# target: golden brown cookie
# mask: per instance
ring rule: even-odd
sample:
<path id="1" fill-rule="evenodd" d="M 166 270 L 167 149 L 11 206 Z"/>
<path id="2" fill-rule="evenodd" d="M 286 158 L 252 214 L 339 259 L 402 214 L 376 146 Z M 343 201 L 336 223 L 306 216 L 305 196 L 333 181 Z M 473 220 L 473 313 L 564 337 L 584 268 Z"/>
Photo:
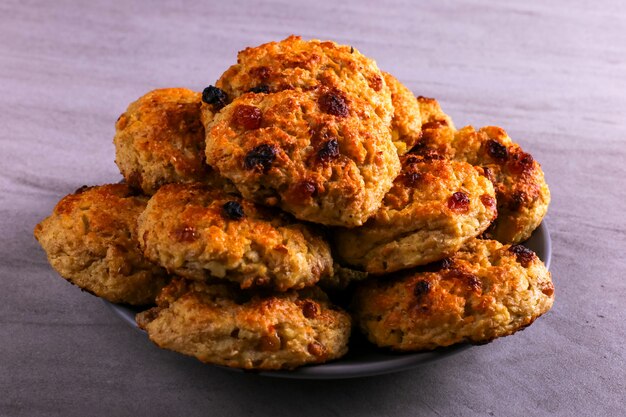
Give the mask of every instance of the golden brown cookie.
<path id="1" fill-rule="evenodd" d="M 318 223 L 351 227 L 360 225 L 380 207 L 382 199 L 400 170 L 400 164 L 388 125 L 381 122 L 369 106 L 339 90 L 326 87 L 319 87 L 307 91 L 287 90 L 271 94 L 244 94 L 222 109 L 208 126 L 206 155 L 208 163 L 213 166 L 225 177 L 232 181 L 245 198 L 267 205 L 276 205 L 299 219 Z"/>
<path id="2" fill-rule="evenodd" d="M 493 241 L 474 239 L 452 257 L 443 262 L 441 266 L 433 272 L 408 272 L 375 281 L 368 281 L 358 289 L 354 301 L 355 319 L 370 341 L 379 346 L 401 351 L 427 350 L 463 342 L 486 343 L 496 338 L 509 335 L 530 325 L 533 321 L 551 308 L 554 298 L 554 290 L 550 274 L 534 252 L 520 245 L 512 246 Z"/>
<path id="3" fill-rule="evenodd" d="M 202 362 L 238 368 L 264 370 L 291 369 L 307 364 L 321 363 L 341 357 L 346 353 L 352 323 L 348 314 L 331 305 L 324 293 L 315 287 L 296 292 L 292 291 L 277 294 L 263 293 L 249 293 L 224 284 L 212 284 L 176 279 L 159 295 L 156 308 L 138 314 L 137 321 L 141 328 L 146 330 L 151 340 L 160 347 L 196 357 Z"/>
<path id="4" fill-rule="evenodd" d="M 453 159 L 470 163 L 482 167 L 484 174 L 493 182 L 496 193 L 498 218 L 487 232 L 488 236 L 504 243 L 518 243 L 528 239 L 541 222 L 547 212 L 550 201 L 550 193 L 540 165 L 530 154 L 523 151 L 520 146 L 513 142 L 503 129 L 495 126 L 485 127 L 477 131 L 469 126 L 456 132 L 452 145 L 454 152 Z"/>
<path id="5" fill-rule="evenodd" d="M 398 151 L 398 155 L 403 155 L 413 148 L 419 141 L 421 137 L 421 125 L 420 106 L 416 98 L 410 90 L 389 73 L 383 72 L 385 80 L 390 89 L 392 97 L 392 102 L 394 109 L 394 113 L 391 125 L 392 131 L 392 139 Z"/>
<path id="6" fill-rule="evenodd" d="M 198 184 L 171 184 L 162 187 L 150 200 L 146 209 L 138 220 L 141 245 L 146 257 L 163 266 L 169 271 L 184 277 L 199 280 L 218 278 L 236 282 L 243 288 L 255 286 L 271 287 L 280 291 L 314 285 L 323 276 L 332 274 L 332 260 L 329 247 L 325 240 L 308 226 L 296 222 L 289 216 L 278 211 L 258 206 L 235 195 Z"/>
<path id="7" fill-rule="evenodd" d="M 216 86 L 223 90 L 231 100 L 247 92 L 270 93 L 293 89 L 309 90 L 321 86 L 341 91 L 370 106 L 385 125 L 391 122 L 393 111 L 390 92 L 382 74 L 374 61 L 364 56 L 354 48 L 328 41 L 311 40 L 306 41 L 297 36 L 291 36 L 279 42 L 272 42 L 238 52 L 237 63 L 230 67 L 217 82 Z"/>
<path id="8" fill-rule="evenodd" d="M 513 142 L 502 128 L 493 126 L 485 127 L 477 131 L 471 125 L 456 131 L 449 117 L 441 109 L 435 99 L 419 97 L 420 110 L 423 118 L 422 138 L 412 150 L 413 153 L 428 155 L 434 153 L 453 160 L 466 162 L 483 168 L 484 175 L 493 182 L 496 193 L 498 217 L 485 236 L 507 243 L 518 243 L 528 239 L 546 215 L 550 199 L 550 193 L 540 165 L 529 153 L 523 151 L 519 145 Z"/>
<path id="9" fill-rule="evenodd" d="M 482 233 L 496 217 L 496 202 L 493 186 L 475 167 L 466 163 L 409 154 L 401 157 L 403 169 L 384 199 L 382 207 L 361 227 L 350 229 L 341 229 L 335 232 L 337 254 L 348 264 L 359 267 L 372 274 L 383 274 L 432 262 L 453 254 L 466 242 Z"/>
<path id="10" fill-rule="evenodd" d="M 35 227 L 34 234 L 46 252 L 51 265 L 62 277 L 86 291 L 115 303 L 126 303 L 136 305 L 152 304 L 157 293 L 166 283 L 168 279 L 164 270 L 145 259 L 138 247 L 136 224 L 137 218 L 146 206 L 147 198 L 137 195 L 125 183 L 92 187 L 83 187 L 62 199 L 56 206 L 52 214 Z"/>
<path id="11" fill-rule="evenodd" d="M 152 91 L 133 102 L 117 121 L 114 142 L 116 149 L 116 162 L 127 183 L 134 187 L 141 189 L 147 194 L 153 194 L 160 186 L 169 183 L 203 182 L 225 187 L 227 183 L 204 162 L 205 134 L 200 118 L 201 94 L 182 88 L 167 88 Z"/>

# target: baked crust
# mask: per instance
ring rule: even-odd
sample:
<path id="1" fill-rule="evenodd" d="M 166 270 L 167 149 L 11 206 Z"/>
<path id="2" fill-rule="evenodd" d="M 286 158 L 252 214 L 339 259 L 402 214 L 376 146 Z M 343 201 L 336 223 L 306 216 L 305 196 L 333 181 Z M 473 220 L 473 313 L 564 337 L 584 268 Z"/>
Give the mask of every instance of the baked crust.
<path id="1" fill-rule="evenodd" d="M 83 187 L 60 200 L 52 214 L 35 227 L 34 234 L 46 253 L 50 264 L 62 277 L 86 291 L 112 302 L 143 305 L 152 303 L 159 290 L 169 281 L 165 270 L 153 264 L 144 258 L 138 246 L 136 220 L 146 206 L 147 198 L 136 194 L 126 183 L 92 187 Z"/>
<path id="2" fill-rule="evenodd" d="M 116 162 L 127 183 L 149 195 L 153 194 L 163 185 L 169 183 L 179 183 L 202 182 L 227 188 L 227 182 L 221 178 L 205 162 L 204 150 L 205 146 L 205 134 L 203 125 L 200 120 L 201 94 L 184 88 L 165 88 L 151 91 L 129 105 L 127 110 L 117 119 L 114 141 L 116 152 Z"/>
<path id="3" fill-rule="evenodd" d="M 328 243 L 309 226 L 296 222 L 289 216 L 276 210 L 265 208 L 218 189 L 199 184 L 171 184 L 162 187 L 151 199 L 138 221 L 141 246 L 146 257 L 161 265 L 171 272 L 184 277 L 199 280 L 218 278 L 236 282 L 243 288 L 256 287 L 270 287 L 280 291 L 294 288 L 298 289 L 315 284 L 321 277 L 332 274 L 332 260 Z"/>
<path id="4" fill-rule="evenodd" d="M 335 232 L 337 254 L 348 264 L 359 267 L 372 274 L 384 274 L 432 262 L 448 256 L 459 250 L 464 243 L 482 233 L 496 217 L 496 204 L 493 186 L 476 168 L 466 163 L 409 154 L 402 157 L 403 170 L 395 180 L 392 188 L 386 195 L 378 212 L 361 227 L 352 229 L 341 229 Z"/>
<path id="5" fill-rule="evenodd" d="M 342 91 L 322 86 L 307 91 L 287 90 L 271 94 L 244 94 L 222 109 L 207 127 L 207 142 L 206 155 L 208 163 L 217 168 L 220 174 L 232 181 L 245 198 L 267 205 L 276 205 L 299 219 L 323 224 L 352 227 L 360 225 L 380 207 L 382 199 L 400 170 L 400 164 L 388 125 L 381 122 L 368 105 Z M 202 106 L 209 111 L 211 106 Z"/>
<path id="6" fill-rule="evenodd" d="M 392 75 L 383 71 L 383 73 L 386 83 L 390 88 L 394 112 L 391 125 L 392 133 L 392 139 L 398 151 L 398 155 L 404 155 L 418 143 L 422 136 L 421 129 L 422 120 L 421 119 L 420 106 L 416 98 L 411 91 Z"/>
<path id="7" fill-rule="evenodd" d="M 151 340 L 160 347 L 196 357 L 202 362 L 238 368 L 264 370 L 291 369 L 307 364 L 321 363 L 341 357 L 347 352 L 351 325 L 350 315 L 331 305 L 324 293 L 315 286 L 298 292 L 292 291 L 281 293 L 249 293 L 228 285 L 186 281 L 176 278 L 157 298 L 157 307 L 137 315 L 137 323 L 146 330 Z"/>
<path id="8" fill-rule="evenodd" d="M 393 116 L 393 109 L 390 92 L 382 73 L 378 68 L 374 60 L 366 57 L 353 47 L 339 44 L 329 41 L 312 40 L 304 41 L 301 37 L 293 35 L 279 42 L 271 42 L 254 47 L 249 47 L 238 53 L 237 64 L 233 65 L 221 76 L 216 85 L 227 93 L 229 98 L 233 99 L 253 90 L 268 93 L 296 89 L 308 90 L 321 86 L 342 91 L 370 106 L 383 123 L 389 124 Z"/>
<path id="9" fill-rule="evenodd" d="M 483 344 L 499 337 L 507 336 L 532 324 L 535 319 L 549 310 L 554 302 L 554 289 L 549 271 L 533 252 L 521 246 L 502 245 L 498 241 L 473 239 L 460 251 L 437 266 L 432 266 L 433 272 L 408 271 L 385 279 L 369 281 L 358 288 L 354 300 L 355 319 L 370 341 L 379 346 L 401 351 L 413 351 L 428 350 L 464 342 Z"/>

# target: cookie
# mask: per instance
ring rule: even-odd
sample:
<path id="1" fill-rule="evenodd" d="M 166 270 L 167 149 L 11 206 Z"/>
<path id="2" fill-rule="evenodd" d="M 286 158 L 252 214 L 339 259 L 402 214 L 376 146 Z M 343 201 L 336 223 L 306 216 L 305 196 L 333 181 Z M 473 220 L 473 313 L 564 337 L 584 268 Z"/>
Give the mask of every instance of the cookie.
<path id="1" fill-rule="evenodd" d="M 291 36 L 279 42 L 271 42 L 255 47 L 247 48 L 238 54 L 237 63 L 229 68 L 217 81 L 216 86 L 225 92 L 228 98 L 232 100 L 248 92 L 263 93 L 272 93 L 285 90 L 297 89 L 308 90 L 321 86 L 341 91 L 370 106 L 383 123 L 389 125 L 393 116 L 393 109 L 390 92 L 382 73 L 374 61 L 366 57 L 354 48 L 328 41 L 312 40 L 306 41 L 297 36 Z"/>
<path id="2" fill-rule="evenodd" d="M 378 346 L 400 351 L 413 351 L 428 350 L 464 342 L 482 344 L 513 333 L 526 327 L 551 308 L 554 300 L 554 289 L 550 274 L 544 265 L 532 251 L 520 245 L 503 245 L 496 241 L 474 239 L 459 252 L 442 262 L 430 272 L 411 271 L 367 282 L 358 288 L 354 300 L 355 319 L 370 341 Z"/>
<path id="3" fill-rule="evenodd" d="M 421 122 L 421 135 L 420 139 L 411 150 L 412 152 L 429 151 L 433 151 L 442 156 L 448 157 L 452 154 L 451 145 L 456 130 L 453 122 L 449 115 L 444 112 L 436 99 L 422 96 L 418 96 L 417 99 L 420 112 Z"/>
<path id="4" fill-rule="evenodd" d="M 404 155 L 416 145 L 420 140 L 422 135 L 421 130 L 421 123 L 420 106 L 417 99 L 410 90 L 389 73 L 383 72 L 386 83 L 390 88 L 394 112 L 391 124 L 392 134 L 392 139 L 397 149 L 399 155 Z"/>
<path id="5" fill-rule="evenodd" d="M 550 193 L 540 165 L 533 157 L 512 140 L 502 128 L 494 126 L 483 127 L 477 131 L 471 126 L 456 130 L 450 119 L 434 99 L 419 97 L 420 110 L 423 118 L 422 138 L 411 152 L 426 155 L 436 154 L 452 160 L 466 162 L 483 168 L 484 175 L 493 182 L 496 193 L 498 217 L 485 236 L 506 243 L 519 243 L 529 238 L 534 230 L 538 227 L 545 216 L 550 202 Z"/>
<path id="6" fill-rule="evenodd" d="M 34 232 L 35 236 L 45 251 L 52 266 L 62 277 L 86 291 L 114 303 L 126 303 L 136 305 L 152 304 L 159 290 L 167 283 L 168 277 L 164 270 L 145 259 L 138 247 L 136 224 L 137 218 L 147 205 L 147 197 L 139 196 L 126 184 L 115 184 L 92 187 L 83 187 L 62 199 L 56 206 L 52 214 L 36 226 Z"/>
<path id="7" fill-rule="evenodd" d="M 130 104 L 127 110 L 117 120 L 114 141 L 116 152 L 116 163 L 127 183 L 151 195 L 161 186 L 168 183 L 204 182 L 218 186 L 227 186 L 226 182 L 205 163 L 204 151 L 205 147 L 205 133 L 200 117 L 201 94 L 184 88 L 167 88 L 152 91 Z"/>
<path id="8" fill-rule="evenodd" d="M 463 244 L 482 233 L 496 217 L 496 201 L 493 187 L 490 181 L 471 165 L 466 163 L 409 154 L 402 157 L 403 170 L 395 180 L 391 189 L 385 196 L 382 207 L 362 227 L 337 230 L 334 235 L 338 255 L 346 263 L 360 268 L 372 274 L 384 274 L 432 262 L 451 255 L 461 248 Z"/>
<path id="9" fill-rule="evenodd" d="M 400 163 L 392 141 L 389 126 L 374 114 L 370 106 L 340 90 L 324 87 L 317 87 L 307 91 L 286 90 L 270 94 L 246 93 L 223 108 L 207 127 L 206 159 L 209 164 L 217 169 L 221 175 L 232 181 L 245 198 L 262 204 L 278 206 L 301 220 L 330 225 L 352 227 L 360 225 L 380 207 L 383 198 L 400 170 Z"/>
<path id="10" fill-rule="evenodd" d="M 331 305 L 323 292 L 315 287 L 296 292 L 272 293 L 247 292 L 226 285 L 176 279 L 159 295 L 156 308 L 138 314 L 137 323 L 146 331 L 153 342 L 160 347 L 192 356 L 206 363 L 246 369 L 263 370 L 291 369 L 308 364 L 318 364 L 341 357 L 346 353 L 351 327 L 351 319 L 347 313 Z"/>
<path id="11" fill-rule="evenodd" d="M 495 126 L 485 127 L 477 131 L 470 126 L 456 132 L 452 144 L 455 160 L 464 161 L 482 167 L 484 174 L 493 181 L 497 199 L 498 217 L 487 232 L 487 236 L 505 243 L 517 243 L 525 241 L 541 223 L 547 212 L 551 197 L 550 192 L 540 165 L 532 156 L 511 140 L 503 129 Z"/>
<path id="12" fill-rule="evenodd" d="M 242 288 L 257 287 L 270 287 L 280 291 L 314 285 L 323 276 L 332 274 L 332 260 L 328 243 L 309 226 L 298 223 L 290 216 L 278 211 L 258 206 L 237 196 L 200 184 L 171 184 L 162 187 L 151 199 L 138 221 L 140 240 L 145 256 L 175 274 L 197 280 L 216 278 L 237 282 Z"/>

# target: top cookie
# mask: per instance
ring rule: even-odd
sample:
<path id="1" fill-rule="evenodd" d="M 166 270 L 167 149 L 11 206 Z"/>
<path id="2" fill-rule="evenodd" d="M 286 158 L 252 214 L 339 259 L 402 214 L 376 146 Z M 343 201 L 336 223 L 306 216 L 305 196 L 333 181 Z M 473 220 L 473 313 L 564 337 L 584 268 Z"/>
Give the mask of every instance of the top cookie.
<path id="1" fill-rule="evenodd" d="M 272 42 L 238 52 L 237 63 L 230 67 L 217 82 L 217 87 L 225 91 L 231 100 L 247 92 L 269 93 L 292 89 L 308 90 L 321 85 L 343 91 L 369 104 L 384 123 L 390 124 L 393 114 L 390 91 L 381 72 L 374 61 L 359 53 L 355 48 L 328 41 L 311 40 L 306 42 L 297 36 L 291 36 L 279 42 Z"/>
<path id="2" fill-rule="evenodd" d="M 370 106 L 358 98 L 338 89 L 322 86 L 308 90 L 287 90 L 271 94 L 248 93 L 236 99 L 221 110 L 207 127 L 206 157 L 208 163 L 216 168 L 220 174 L 232 181 L 244 197 L 268 205 L 277 205 L 300 219 L 324 224 L 352 227 L 360 225 L 380 207 L 384 195 L 390 188 L 394 179 L 400 170 L 400 162 L 390 134 L 389 125 L 382 122 Z"/>

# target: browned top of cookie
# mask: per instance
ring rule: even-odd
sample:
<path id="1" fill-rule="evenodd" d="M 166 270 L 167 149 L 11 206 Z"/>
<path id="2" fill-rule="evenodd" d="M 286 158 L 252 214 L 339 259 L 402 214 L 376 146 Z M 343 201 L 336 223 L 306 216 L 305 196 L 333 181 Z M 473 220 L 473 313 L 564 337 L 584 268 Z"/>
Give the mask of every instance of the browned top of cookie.
<path id="1" fill-rule="evenodd" d="M 264 93 L 268 93 L 297 88 L 306 90 L 322 86 L 343 91 L 369 104 L 377 115 L 387 124 L 391 121 L 393 110 L 390 93 L 383 76 L 374 61 L 364 56 L 351 46 L 339 45 L 330 41 L 311 40 L 306 41 L 297 36 L 291 36 L 279 42 L 271 42 L 255 47 L 246 48 L 238 54 L 237 63 L 229 68 L 217 82 L 217 86 L 225 91 L 231 100 L 249 91 Z"/>
<path id="2" fill-rule="evenodd" d="M 344 91 L 326 87 L 319 87 L 307 91 L 287 90 L 271 94 L 244 94 L 222 109 L 208 126 L 206 155 L 208 162 L 219 170 L 220 174 L 231 180 L 245 197 L 269 205 L 277 205 L 300 219 L 330 225 L 358 226 L 379 208 L 384 195 L 401 168 L 388 126 L 377 117 L 370 106 Z"/>
<path id="3" fill-rule="evenodd" d="M 508 335 L 531 324 L 536 318 L 550 309 L 554 299 L 554 289 L 549 273 L 539 258 L 530 250 L 522 246 L 503 245 L 496 241 L 474 239 L 453 256 L 440 263 L 433 272 L 412 271 L 376 281 L 369 281 L 358 290 L 355 302 L 356 313 L 360 326 L 375 344 L 399 350 L 424 350 L 466 341 L 485 343 L 495 338 Z"/>
<path id="4" fill-rule="evenodd" d="M 488 232 L 488 236 L 507 243 L 518 243 L 527 239 L 541 222 L 546 213 L 550 200 L 550 193 L 540 165 L 533 157 L 512 140 L 501 127 L 490 126 L 475 130 L 471 125 L 456 131 L 451 120 L 442 110 L 436 100 L 423 97 L 418 97 L 422 117 L 422 138 L 410 152 L 425 155 L 435 155 L 457 161 L 463 161 L 483 168 L 483 174 L 493 182 L 498 206 L 498 218 Z"/>
<path id="5" fill-rule="evenodd" d="M 381 207 L 362 227 L 336 231 L 338 254 L 348 263 L 363 267 L 370 273 L 386 273 L 431 262 L 454 253 L 468 240 L 482 233 L 496 216 L 496 202 L 492 183 L 474 167 L 467 163 L 447 160 L 442 158 L 409 154 L 402 157 L 402 171 L 385 197 Z"/>
<path id="6" fill-rule="evenodd" d="M 62 276 L 81 288 L 113 302 L 123 302 L 133 304 L 148 304 L 152 302 L 157 292 L 166 282 L 165 271 L 144 258 L 138 246 L 136 219 L 146 206 L 147 198 L 138 195 L 127 184 L 113 184 L 93 187 L 82 187 L 74 193 L 63 198 L 56 206 L 52 214 L 35 227 L 35 235 L 47 254 L 51 264 Z"/>
<path id="7" fill-rule="evenodd" d="M 147 257 L 179 275 L 195 279 L 219 278 L 237 282 L 244 288 L 252 286 L 268 286 L 281 291 L 313 285 L 323 276 L 332 274 L 332 260 L 327 243 L 307 225 L 297 223 L 288 215 L 277 210 L 258 206 L 235 195 L 225 193 L 221 190 L 197 184 L 171 184 L 162 187 L 150 200 L 146 209 L 139 219 L 139 231 L 142 247 Z"/>
<path id="8" fill-rule="evenodd" d="M 200 117 L 201 94 L 196 92 L 182 88 L 166 88 L 152 91 L 130 104 L 128 108 L 119 118 L 116 124 L 116 134 L 114 140 L 116 148 L 116 162 L 122 174 L 130 185 L 141 189 L 148 194 L 152 194 L 162 185 L 168 183 L 206 181 L 217 175 L 204 163 L 205 133 Z"/>
<path id="9" fill-rule="evenodd" d="M 502 128 L 494 126 L 484 127 L 477 131 L 470 126 L 457 131 L 451 144 L 453 151 L 453 158 L 482 167 L 485 176 L 493 182 L 498 205 L 499 219 L 490 232 L 493 237 L 504 242 L 518 243 L 528 238 L 534 229 L 538 226 L 545 215 L 550 201 L 550 193 L 540 165 L 533 157 L 512 140 Z"/>

